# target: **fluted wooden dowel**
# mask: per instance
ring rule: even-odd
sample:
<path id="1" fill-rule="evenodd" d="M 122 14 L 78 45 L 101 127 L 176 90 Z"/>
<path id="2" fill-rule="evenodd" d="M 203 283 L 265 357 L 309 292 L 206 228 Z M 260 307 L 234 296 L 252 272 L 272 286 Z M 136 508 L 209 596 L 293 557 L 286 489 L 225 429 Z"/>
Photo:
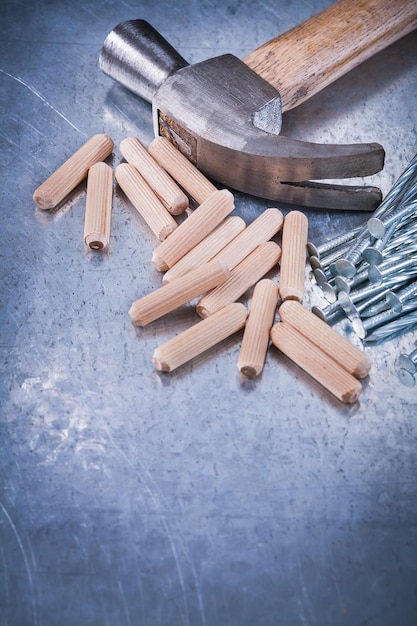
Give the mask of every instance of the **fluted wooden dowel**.
<path id="1" fill-rule="evenodd" d="M 43 210 L 53 209 L 71 193 L 79 183 L 81 183 L 87 176 L 88 171 L 91 166 L 98 162 L 103 161 L 111 154 L 114 144 L 110 137 L 105 134 L 96 134 L 91 137 L 57 169 L 36 189 L 33 195 L 34 202 Z"/>
<path id="2" fill-rule="evenodd" d="M 263 369 L 267 350 L 270 338 L 270 333 L 273 323 L 277 305 L 278 295 L 278 285 L 270 279 L 262 279 L 255 286 L 251 302 L 249 315 L 245 327 L 238 362 L 238 368 L 241 373 L 248 377 L 252 378 L 259 375 Z"/>
<path id="3" fill-rule="evenodd" d="M 235 267 L 259 245 L 268 241 L 281 229 L 284 219 L 282 213 L 276 208 L 269 208 L 264 211 L 236 237 L 224 248 L 216 255 L 216 259 L 227 264 L 231 270 Z"/>
<path id="4" fill-rule="evenodd" d="M 163 275 L 163 284 L 167 283 L 210 260 L 245 228 L 245 222 L 241 217 L 237 216 L 226 217 L 220 225 L 187 253 Z"/>
<path id="5" fill-rule="evenodd" d="M 144 179 L 135 167 L 127 163 L 124 163 L 117 166 L 115 172 L 116 180 L 132 204 L 155 235 L 160 241 L 164 241 L 178 226 L 177 222 L 163 205 Z"/>
<path id="6" fill-rule="evenodd" d="M 154 250 L 152 258 L 152 262 L 160 271 L 164 271 L 170 268 L 176 263 L 188 252 L 199 243 L 220 224 L 223 219 L 233 211 L 234 207 L 234 197 L 230 191 L 225 189 L 221 190 L 217 190 L 209 197 L 183 221 L 173 233 Z"/>
<path id="7" fill-rule="evenodd" d="M 224 282 L 230 275 L 228 268 L 215 261 L 211 261 L 179 278 L 175 281 L 163 286 L 135 301 L 131 306 L 129 310 L 129 314 L 133 323 L 139 326 L 144 326 L 181 306 L 194 298 Z"/>
<path id="8" fill-rule="evenodd" d="M 200 204 L 204 202 L 217 188 L 178 150 L 164 137 L 157 137 L 148 145 L 148 151 L 153 157 L 172 177 L 186 192 Z"/>
<path id="9" fill-rule="evenodd" d="M 304 295 L 305 275 L 307 245 L 308 231 L 308 221 L 306 216 L 300 211 L 291 211 L 285 216 L 282 234 L 282 253 L 280 265 L 280 296 L 283 301 L 290 299 L 302 301 Z"/>
<path id="10" fill-rule="evenodd" d="M 237 300 L 250 288 L 278 263 L 281 253 L 280 247 L 275 243 L 270 241 L 260 245 L 233 269 L 230 273 L 229 279 L 217 287 L 201 298 L 197 304 L 197 313 L 203 318 L 207 317 L 225 306 Z"/>
<path id="11" fill-rule="evenodd" d="M 113 176 L 113 169 L 104 162 L 100 162 L 95 164 L 89 169 L 87 181 L 86 209 L 84 227 L 84 244 L 93 250 L 98 250 L 105 249 L 109 246 L 112 208 Z"/>
<path id="12" fill-rule="evenodd" d="M 362 392 L 362 386 L 359 380 L 350 374 L 317 346 L 286 322 L 279 322 L 271 328 L 271 341 L 278 349 L 342 402 L 347 403 L 355 403 Z"/>
<path id="13" fill-rule="evenodd" d="M 164 169 L 158 164 L 138 138 L 134 137 L 128 137 L 121 141 L 120 146 L 120 152 L 127 162 L 136 167 L 140 173 L 168 211 L 173 215 L 178 215 L 183 213 L 189 205 L 188 197 L 180 188 Z"/>
<path id="14" fill-rule="evenodd" d="M 343 368 L 355 377 L 362 378 L 368 375 L 371 368 L 371 362 L 368 355 L 351 343 L 336 330 L 306 308 L 300 302 L 288 300 L 279 306 L 279 315 L 281 320 L 285 321 L 306 337 L 319 348 L 326 353 Z"/>
<path id="15" fill-rule="evenodd" d="M 156 370 L 170 372 L 211 348 L 238 331 L 244 326 L 247 315 L 247 311 L 242 303 L 233 303 L 204 320 L 198 322 L 194 325 L 155 349 L 153 356 L 153 362 Z"/>

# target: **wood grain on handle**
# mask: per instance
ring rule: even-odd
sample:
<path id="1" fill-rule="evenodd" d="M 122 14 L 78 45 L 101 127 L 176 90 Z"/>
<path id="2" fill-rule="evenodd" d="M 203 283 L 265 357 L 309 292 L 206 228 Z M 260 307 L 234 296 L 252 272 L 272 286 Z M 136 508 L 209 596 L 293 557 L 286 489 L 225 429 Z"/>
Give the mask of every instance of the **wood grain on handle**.
<path id="1" fill-rule="evenodd" d="M 413 0 L 340 0 L 316 15 L 256 49 L 243 59 L 245 63 L 280 91 L 282 102 L 282 111 L 292 109 L 364 61 L 413 30 L 417 27 L 417 2 Z"/>

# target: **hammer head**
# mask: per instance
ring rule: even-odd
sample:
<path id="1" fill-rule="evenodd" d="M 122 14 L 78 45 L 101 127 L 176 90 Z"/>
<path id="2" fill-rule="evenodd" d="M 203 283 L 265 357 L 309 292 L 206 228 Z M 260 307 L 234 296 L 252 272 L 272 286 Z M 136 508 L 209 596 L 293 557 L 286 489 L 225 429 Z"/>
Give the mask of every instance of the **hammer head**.
<path id="1" fill-rule="evenodd" d="M 141 20 L 133 20 L 118 25 L 106 38 L 100 56 L 100 66 L 103 71 L 132 91 L 152 102 L 155 134 L 165 136 L 206 175 L 221 184 L 260 197 L 317 207 L 373 210 L 380 200 L 380 192 L 374 188 L 351 187 L 310 183 L 309 179 L 349 177 L 372 174 L 380 170 L 383 164 L 383 149 L 377 144 L 328 145 L 303 142 L 279 135 L 282 121 L 280 96 L 276 89 L 233 55 L 226 54 L 190 66 L 148 23 Z"/>
<path id="2" fill-rule="evenodd" d="M 240 169 L 240 157 L 249 150 L 253 151 L 257 140 L 265 134 L 273 133 L 279 135 L 282 123 L 281 100 L 278 91 L 237 58 L 229 53 L 196 64 L 185 67 L 170 76 L 159 88 L 153 97 L 153 116 L 155 133 L 168 137 L 197 166 L 204 171 L 211 172 L 212 177 L 220 182 L 225 165 Z"/>

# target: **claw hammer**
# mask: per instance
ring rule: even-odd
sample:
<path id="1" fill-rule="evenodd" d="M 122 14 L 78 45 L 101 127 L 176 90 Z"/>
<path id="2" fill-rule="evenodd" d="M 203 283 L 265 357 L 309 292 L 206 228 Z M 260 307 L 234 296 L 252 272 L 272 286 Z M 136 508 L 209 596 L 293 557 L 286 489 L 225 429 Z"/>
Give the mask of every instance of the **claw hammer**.
<path id="1" fill-rule="evenodd" d="M 375 187 L 325 184 L 316 181 L 370 175 L 382 170 L 385 150 L 378 143 L 356 144 L 322 144 L 300 141 L 281 135 L 282 113 L 295 107 L 373 55 L 417 28 L 417 3 L 413 0 L 340 0 L 331 6 L 258 48 L 241 60 L 229 53 L 191 65 L 149 24 L 142 20 L 132 20 L 119 24 L 106 37 L 100 54 L 99 65 L 104 72 L 136 94 L 152 103 L 155 136 L 164 135 L 205 174 L 222 185 L 263 198 L 319 208 L 374 210 L 381 200 L 381 191 Z"/>

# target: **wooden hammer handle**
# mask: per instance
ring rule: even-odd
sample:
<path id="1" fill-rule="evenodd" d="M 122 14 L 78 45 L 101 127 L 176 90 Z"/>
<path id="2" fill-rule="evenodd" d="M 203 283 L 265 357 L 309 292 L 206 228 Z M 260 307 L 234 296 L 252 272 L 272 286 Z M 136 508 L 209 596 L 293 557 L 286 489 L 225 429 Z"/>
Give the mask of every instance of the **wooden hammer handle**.
<path id="1" fill-rule="evenodd" d="M 309 19 L 256 49 L 243 59 L 245 63 L 275 87 L 281 93 L 283 111 L 292 109 L 370 57 L 410 32 L 417 27 L 417 2 L 413 0 L 340 0 Z"/>

